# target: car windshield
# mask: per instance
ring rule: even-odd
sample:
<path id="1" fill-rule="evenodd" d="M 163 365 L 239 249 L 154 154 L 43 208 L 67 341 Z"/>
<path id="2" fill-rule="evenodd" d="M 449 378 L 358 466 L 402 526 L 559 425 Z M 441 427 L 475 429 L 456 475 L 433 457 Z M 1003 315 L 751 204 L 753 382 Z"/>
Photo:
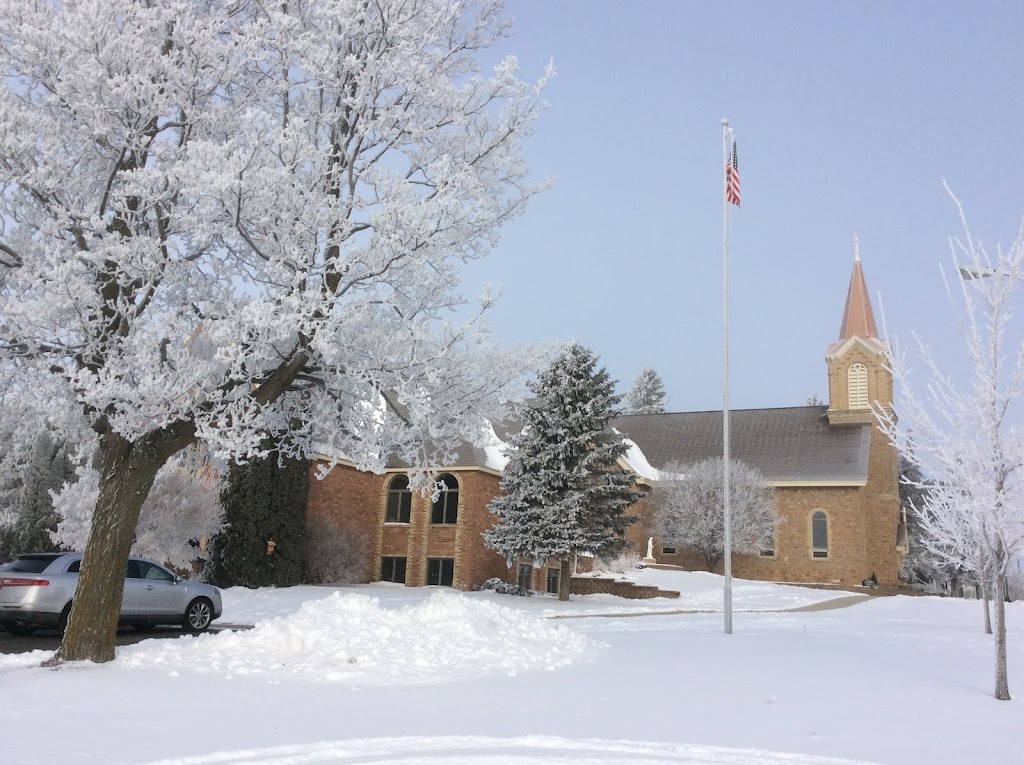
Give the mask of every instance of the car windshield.
<path id="1" fill-rule="evenodd" d="M 0 571 L 11 572 L 42 573 L 59 555 L 26 555 L 8 563 L 0 565 Z"/>

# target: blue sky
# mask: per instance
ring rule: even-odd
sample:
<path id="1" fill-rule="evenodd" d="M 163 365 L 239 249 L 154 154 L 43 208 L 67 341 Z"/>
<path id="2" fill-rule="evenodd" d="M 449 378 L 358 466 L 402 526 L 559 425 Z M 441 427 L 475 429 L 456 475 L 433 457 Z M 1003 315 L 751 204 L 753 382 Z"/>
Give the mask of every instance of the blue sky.
<path id="1" fill-rule="evenodd" d="M 735 408 L 799 405 L 810 394 L 827 395 L 824 351 L 838 336 L 856 236 L 879 322 L 879 292 L 890 333 L 906 343 L 915 330 L 956 367 L 956 335 L 938 268 L 950 262 L 948 237 L 959 232 L 958 212 L 941 185 L 944 178 L 963 202 L 975 235 L 990 245 L 1012 242 L 1024 212 L 1024 7 L 1018 2 L 607 2 L 603 0 L 521 1 L 507 4 L 518 31 L 497 51 L 518 56 L 524 78 L 535 81 L 551 59 L 558 72 L 546 95 L 550 105 L 525 149 L 537 177 L 554 177 L 556 186 L 534 200 L 525 216 L 507 226 L 493 255 L 466 270 L 466 293 L 485 280 L 503 285 L 504 293 L 490 320 L 500 342 L 518 345 L 573 338 L 592 347 L 625 391 L 641 367 L 654 367 L 664 378 L 674 411 L 721 408 L 721 118 L 729 117 L 738 140 L 744 206 L 731 216 L 731 400 Z"/>

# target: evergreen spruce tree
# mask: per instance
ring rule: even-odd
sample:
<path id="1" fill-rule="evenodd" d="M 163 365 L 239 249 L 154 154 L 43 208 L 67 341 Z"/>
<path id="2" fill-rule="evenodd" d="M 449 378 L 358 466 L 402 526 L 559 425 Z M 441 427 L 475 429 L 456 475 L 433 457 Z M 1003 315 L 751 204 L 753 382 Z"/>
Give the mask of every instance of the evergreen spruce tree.
<path id="1" fill-rule="evenodd" d="M 0 530 L 0 563 L 24 553 L 57 551 L 60 547 L 51 539 L 51 532 L 56 530 L 58 521 L 51 494 L 60 490 L 64 484 L 75 480 L 74 467 L 63 444 L 56 443 L 48 432 L 42 432 L 33 440 L 30 450 L 19 452 L 12 448 L 13 438 L 10 433 L 0 434 L 0 438 L 5 438 L 0 455 L 0 511 L 8 521 Z"/>
<path id="2" fill-rule="evenodd" d="M 221 499 L 225 514 L 225 528 L 211 542 L 210 579 L 220 587 L 241 586 L 287 586 L 302 583 L 303 555 L 309 482 L 309 463 L 303 460 L 289 459 L 281 461 L 273 450 L 267 457 L 253 460 L 244 465 L 233 464 L 229 469 Z M 271 539 L 275 544 L 272 554 L 267 554 L 268 543 Z"/>
<path id="3" fill-rule="evenodd" d="M 21 471 L 23 460 L 14 446 L 14 435 L 9 429 L 1 429 L 0 434 L 0 563 L 4 563 L 16 557 L 17 537 L 14 527 L 17 517 L 17 508 L 21 485 Z"/>
<path id="4" fill-rule="evenodd" d="M 51 492 L 58 492 L 66 482 L 75 480 L 74 466 L 67 455 L 65 446 L 55 442 L 48 433 L 42 433 L 36 440 L 22 472 L 16 519 L 13 530 L 16 553 L 57 551 L 58 547 L 51 538 L 51 532 L 56 531 L 58 519 L 53 504 Z"/>
<path id="5" fill-rule="evenodd" d="M 657 372 L 649 368 L 643 368 L 637 376 L 630 391 L 627 395 L 625 411 L 626 414 L 653 414 L 665 412 L 668 401 L 663 382 Z"/>
<path id="6" fill-rule="evenodd" d="M 641 495 L 634 490 L 632 474 L 619 468 L 616 460 L 627 451 L 622 436 L 610 430 L 610 421 L 619 414 L 617 406 L 622 398 L 614 393 L 615 385 L 604 368 L 595 371 L 597 359 L 589 349 L 574 343 L 529 387 L 536 397 L 523 411 L 523 429 L 511 442 L 512 451 L 500 486 L 505 493 L 495 498 L 489 506 L 498 523 L 484 533 L 486 545 L 506 556 L 510 564 L 517 559 L 531 559 L 537 567 L 550 557 L 561 561 L 559 600 L 568 600 L 572 559 L 580 552 L 612 557 L 626 547 L 625 530 L 632 521 L 624 513 Z"/>

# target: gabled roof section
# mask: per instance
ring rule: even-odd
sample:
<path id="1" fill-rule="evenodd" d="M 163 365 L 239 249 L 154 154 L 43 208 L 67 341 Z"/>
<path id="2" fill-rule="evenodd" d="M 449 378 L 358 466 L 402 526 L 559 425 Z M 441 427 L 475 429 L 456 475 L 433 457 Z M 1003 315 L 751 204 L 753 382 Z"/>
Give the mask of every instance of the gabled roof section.
<path id="1" fill-rule="evenodd" d="M 830 426 L 825 416 L 826 406 L 803 406 L 786 408 L 735 410 L 730 412 L 731 456 L 759 470 L 769 482 L 779 483 L 863 484 L 867 479 L 870 424 Z M 674 461 L 685 465 L 722 455 L 722 413 L 717 411 L 641 415 L 625 415 L 613 421 L 613 426 L 638 446 L 649 464 L 659 471 Z"/>

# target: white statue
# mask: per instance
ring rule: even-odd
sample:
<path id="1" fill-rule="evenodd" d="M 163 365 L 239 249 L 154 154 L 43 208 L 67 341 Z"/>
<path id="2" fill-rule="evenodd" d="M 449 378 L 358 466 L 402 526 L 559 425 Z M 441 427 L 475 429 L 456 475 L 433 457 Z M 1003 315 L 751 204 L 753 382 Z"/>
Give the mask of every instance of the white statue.
<path id="1" fill-rule="evenodd" d="M 647 555 L 643 559 L 643 563 L 648 564 L 652 564 L 657 563 L 653 555 L 653 537 L 650 537 L 648 541 L 647 550 Z"/>

